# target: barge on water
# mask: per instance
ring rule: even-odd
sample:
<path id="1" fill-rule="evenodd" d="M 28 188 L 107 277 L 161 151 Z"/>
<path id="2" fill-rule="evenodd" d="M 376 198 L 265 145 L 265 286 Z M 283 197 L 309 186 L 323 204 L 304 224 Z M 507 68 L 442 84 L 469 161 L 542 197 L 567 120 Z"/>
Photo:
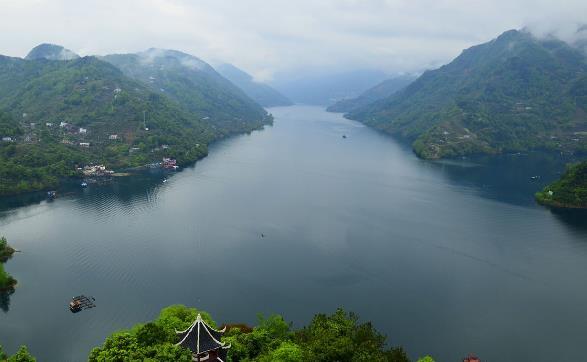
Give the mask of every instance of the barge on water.
<path id="1" fill-rule="evenodd" d="M 94 304 L 95 298 L 82 295 L 81 296 L 77 296 L 72 298 L 71 302 L 69 304 L 69 308 L 72 313 L 76 313 L 86 309 L 94 308 L 96 305 Z"/>

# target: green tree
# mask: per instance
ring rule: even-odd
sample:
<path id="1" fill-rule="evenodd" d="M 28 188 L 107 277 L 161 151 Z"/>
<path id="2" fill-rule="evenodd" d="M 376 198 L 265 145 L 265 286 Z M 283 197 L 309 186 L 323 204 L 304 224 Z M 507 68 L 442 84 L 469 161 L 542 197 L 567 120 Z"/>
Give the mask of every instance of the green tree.
<path id="1" fill-rule="evenodd" d="M 435 362 L 433 358 L 430 356 L 426 356 L 421 358 L 416 362 Z"/>
<path id="2" fill-rule="evenodd" d="M 281 343 L 278 348 L 272 351 L 267 355 L 260 357 L 259 360 L 261 362 L 299 362 L 304 361 L 303 356 L 302 349 L 296 344 L 292 342 L 287 341 Z"/>
<path id="3" fill-rule="evenodd" d="M 308 326 L 296 333 L 295 342 L 302 346 L 305 360 L 322 361 L 407 361 L 407 359 L 398 359 L 394 360 L 388 359 L 394 355 L 390 353 L 393 349 L 385 350 L 385 337 L 375 330 L 370 322 L 359 324 L 358 316 L 353 313 L 347 313 L 342 309 L 338 309 L 333 315 L 317 314 Z"/>
<path id="4" fill-rule="evenodd" d="M 16 354 L 8 358 L 8 362 L 36 362 L 36 360 L 29 352 L 26 346 L 21 346 Z"/>

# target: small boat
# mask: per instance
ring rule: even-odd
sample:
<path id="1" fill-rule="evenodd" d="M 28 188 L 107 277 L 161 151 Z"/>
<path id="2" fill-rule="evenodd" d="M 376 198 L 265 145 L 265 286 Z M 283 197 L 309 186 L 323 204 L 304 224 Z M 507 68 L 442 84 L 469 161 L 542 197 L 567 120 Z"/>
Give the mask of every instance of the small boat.
<path id="1" fill-rule="evenodd" d="M 346 135 L 342 135 L 342 138 L 345 139 L 348 137 Z"/>
<path id="2" fill-rule="evenodd" d="M 540 176 L 531 176 L 531 179 L 534 180 L 540 179 Z"/>
<path id="3" fill-rule="evenodd" d="M 81 183 L 81 187 L 85 188 L 86 187 L 88 186 L 87 181 L 86 183 L 85 181 Z"/>
<path id="4" fill-rule="evenodd" d="M 165 179 L 162 179 L 164 180 L 161 182 L 165 183 L 169 180 Z"/>
<path id="5" fill-rule="evenodd" d="M 55 199 L 56 195 L 56 191 L 48 191 L 47 194 L 48 199 L 51 200 Z"/>
<path id="6" fill-rule="evenodd" d="M 94 308 L 96 305 L 94 304 L 95 298 L 82 295 L 80 296 L 73 297 L 69 304 L 69 308 L 72 313 L 76 313 L 86 309 Z"/>

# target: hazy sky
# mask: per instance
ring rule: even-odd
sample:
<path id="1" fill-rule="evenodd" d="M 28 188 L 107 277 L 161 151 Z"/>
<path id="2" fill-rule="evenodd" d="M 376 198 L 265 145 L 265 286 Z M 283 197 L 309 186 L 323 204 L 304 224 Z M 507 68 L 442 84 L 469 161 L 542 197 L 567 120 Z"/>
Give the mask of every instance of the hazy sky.
<path id="1" fill-rule="evenodd" d="M 35 45 L 44 42 L 60 44 L 82 55 L 140 51 L 150 47 L 172 48 L 190 53 L 210 62 L 230 62 L 248 71 L 259 79 L 269 80 L 277 73 L 284 73 L 301 68 L 337 70 L 376 68 L 390 73 L 403 72 L 416 72 L 443 64 L 458 55 L 462 49 L 493 38 L 505 30 L 530 26 L 541 34 L 556 29 L 560 34 L 569 34 L 580 23 L 587 23 L 587 0 L 365 0 L 193 0 L 102 0 L 96 1 L 74 0 L 0 0 L 1 32 L 0 55 L 23 56 Z"/>

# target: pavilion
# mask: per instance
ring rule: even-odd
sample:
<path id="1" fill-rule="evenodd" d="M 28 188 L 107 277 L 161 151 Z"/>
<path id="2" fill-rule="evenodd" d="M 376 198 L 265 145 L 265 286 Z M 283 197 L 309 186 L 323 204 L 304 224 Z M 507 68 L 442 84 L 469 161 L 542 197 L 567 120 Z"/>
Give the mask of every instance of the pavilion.
<path id="1" fill-rule="evenodd" d="M 192 353 L 192 360 L 196 362 L 226 362 L 228 350 L 231 345 L 225 346 L 224 342 L 220 342 L 222 335 L 225 331 L 226 327 L 219 331 L 212 328 L 202 319 L 200 314 L 198 314 L 196 320 L 190 327 L 183 331 L 175 331 L 179 335 L 180 341 L 176 345 L 189 349 Z"/>

